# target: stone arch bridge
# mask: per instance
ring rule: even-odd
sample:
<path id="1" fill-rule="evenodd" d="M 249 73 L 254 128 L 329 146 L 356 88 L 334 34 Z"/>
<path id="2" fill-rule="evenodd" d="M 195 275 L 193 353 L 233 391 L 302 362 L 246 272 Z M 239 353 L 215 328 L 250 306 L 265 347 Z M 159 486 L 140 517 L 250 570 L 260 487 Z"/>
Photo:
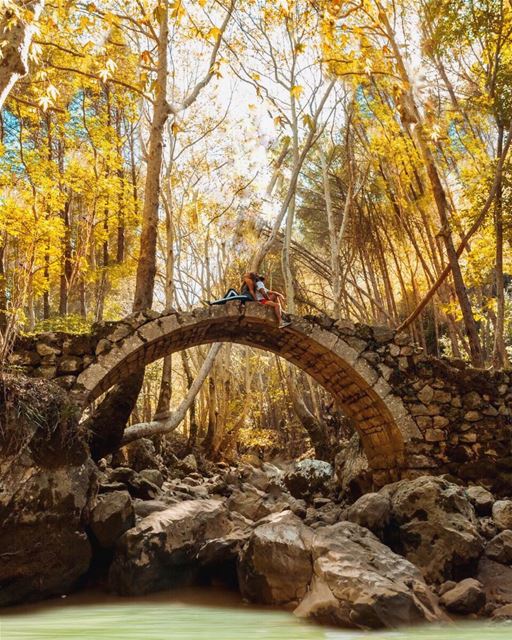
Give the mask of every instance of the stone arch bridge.
<path id="1" fill-rule="evenodd" d="M 292 317 L 291 327 L 278 330 L 271 310 L 261 305 L 233 302 L 184 313 L 137 313 L 117 322 L 101 323 L 89 334 L 46 333 L 18 339 L 10 358 L 10 364 L 30 375 L 54 380 L 68 391 L 84 407 L 123 379 L 165 355 L 198 345 L 215 342 L 234 342 L 276 353 L 306 372 L 332 393 L 358 430 L 376 485 L 401 477 L 434 472 L 450 472 L 471 479 L 480 479 L 501 469 L 512 474 L 510 461 L 512 392 L 511 375 L 472 369 L 460 361 L 431 358 L 410 342 L 409 335 L 378 326 L 372 327 L 324 317 Z"/>

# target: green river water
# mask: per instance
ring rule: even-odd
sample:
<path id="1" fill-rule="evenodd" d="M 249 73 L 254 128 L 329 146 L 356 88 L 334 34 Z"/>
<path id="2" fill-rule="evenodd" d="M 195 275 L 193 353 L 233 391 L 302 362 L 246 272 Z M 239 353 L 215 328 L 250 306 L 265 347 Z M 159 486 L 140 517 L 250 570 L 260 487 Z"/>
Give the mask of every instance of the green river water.
<path id="1" fill-rule="evenodd" d="M 67 640 L 77 639 L 100 640 L 487 640 L 512 640 L 512 625 L 468 622 L 435 627 L 431 626 L 383 632 L 358 632 L 322 628 L 296 619 L 291 613 L 246 605 L 233 593 L 197 590 L 165 593 L 141 599 L 122 599 L 96 594 L 83 594 L 28 607 L 19 607 L 3 611 L 0 617 L 0 640 Z"/>

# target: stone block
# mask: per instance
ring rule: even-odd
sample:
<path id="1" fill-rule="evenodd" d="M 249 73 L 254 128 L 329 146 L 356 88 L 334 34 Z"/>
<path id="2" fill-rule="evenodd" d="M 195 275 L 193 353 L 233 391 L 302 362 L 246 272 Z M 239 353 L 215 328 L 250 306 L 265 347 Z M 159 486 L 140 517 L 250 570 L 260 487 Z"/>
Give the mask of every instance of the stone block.
<path id="1" fill-rule="evenodd" d="M 425 435 L 425 440 L 428 442 L 440 442 L 446 440 L 446 434 L 444 430 L 440 429 L 431 428 L 426 430 Z"/>
<path id="2" fill-rule="evenodd" d="M 62 354 L 62 349 L 60 347 L 44 343 L 45 342 L 38 342 L 36 345 L 36 349 L 37 353 L 41 356 L 54 356 Z"/>
<path id="3" fill-rule="evenodd" d="M 417 396 L 420 401 L 425 404 L 428 404 L 433 400 L 434 396 L 434 391 L 430 385 L 426 385 L 418 392 Z"/>
<path id="4" fill-rule="evenodd" d="M 95 350 L 95 354 L 98 355 L 105 353 L 111 350 L 113 345 L 112 344 L 109 339 L 103 338 L 97 343 Z"/>
<path id="5" fill-rule="evenodd" d="M 397 333 L 394 339 L 395 344 L 399 346 L 405 346 L 411 343 L 411 339 L 410 335 L 404 332 L 399 332 L 401 333 Z"/>
<path id="6" fill-rule="evenodd" d="M 60 359 L 58 365 L 58 374 L 66 374 L 77 373 L 82 370 L 83 364 L 81 358 L 77 356 L 65 356 Z"/>
<path id="7" fill-rule="evenodd" d="M 376 342 L 380 344 L 392 341 L 394 337 L 394 330 L 386 326 L 372 326 L 373 332 L 373 336 Z"/>

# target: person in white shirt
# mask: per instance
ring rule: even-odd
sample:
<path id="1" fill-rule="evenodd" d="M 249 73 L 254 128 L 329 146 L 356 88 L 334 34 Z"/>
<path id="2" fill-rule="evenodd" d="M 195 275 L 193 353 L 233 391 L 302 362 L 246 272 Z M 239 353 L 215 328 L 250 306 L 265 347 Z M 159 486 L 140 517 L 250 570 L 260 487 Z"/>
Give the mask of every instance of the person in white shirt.
<path id="1" fill-rule="evenodd" d="M 265 285 L 265 277 L 256 273 L 250 272 L 243 275 L 242 291 L 249 294 L 255 301 L 261 304 L 271 306 L 274 310 L 278 323 L 279 328 L 283 328 L 292 324 L 290 321 L 285 321 L 282 316 L 283 310 L 282 306 L 285 299 L 282 293 L 276 291 L 268 290 Z"/>

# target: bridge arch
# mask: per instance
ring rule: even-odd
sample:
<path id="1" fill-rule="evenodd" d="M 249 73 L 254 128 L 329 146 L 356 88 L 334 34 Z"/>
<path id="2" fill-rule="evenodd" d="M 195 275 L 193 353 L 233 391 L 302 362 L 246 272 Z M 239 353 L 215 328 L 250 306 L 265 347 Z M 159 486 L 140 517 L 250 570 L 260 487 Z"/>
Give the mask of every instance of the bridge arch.
<path id="1" fill-rule="evenodd" d="M 276 353 L 305 371 L 331 392 L 354 422 L 360 434 L 376 486 L 401 477 L 414 477 L 428 473 L 449 473 L 490 486 L 502 482 L 498 469 L 506 469 L 509 475 L 512 434 L 512 378 L 508 372 L 490 372 L 471 368 L 459 360 L 433 358 L 411 343 L 409 337 L 385 327 L 374 327 L 321 317 L 294 317 L 290 327 L 280 331 L 276 326 L 272 311 L 261 305 L 232 302 L 224 306 L 199 309 L 186 313 L 157 313 L 149 311 L 132 315 L 121 321 L 97 324 L 89 335 L 55 332 L 19 337 L 9 358 L 10 364 L 28 375 L 54 380 L 72 394 L 83 408 L 111 387 L 152 362 L 168 354 L 201 344 L 216 342 L 234 342 Z"/>
<path id="2" fill-rule="evenodd" d="M 400 398 L 393 393 L 382 372 L 372 366 L 361 354 L 365 346 L 362 340 L 351 335 L 354 331 L 348 325 L 339 327 L 323 327 L 314 322 L 294 317 L 291 326 L 284 330 L 278 329 L 271 309 L 255 304 L 242 305 L 234 302 L 222 306 L 200 309 L 187 313 L 172 313 L 151 318 L 135 316 L 118 323 L 112 334 L 100 340 L 96 346 L 97 356 L 77 377 L 72 390 L 85 403 L 91 402 L 111 387 L 152 362 L 172 353 L 194 346 L 216 342 L 231 342 L 258 348 L 278 354 L 309 374 L 335 397 L 357 428 L 371 468 L 385 473 L 391 478 L 398 477 L 404 461 L 404 443 L 409 440 L 414 426 Z"/>

